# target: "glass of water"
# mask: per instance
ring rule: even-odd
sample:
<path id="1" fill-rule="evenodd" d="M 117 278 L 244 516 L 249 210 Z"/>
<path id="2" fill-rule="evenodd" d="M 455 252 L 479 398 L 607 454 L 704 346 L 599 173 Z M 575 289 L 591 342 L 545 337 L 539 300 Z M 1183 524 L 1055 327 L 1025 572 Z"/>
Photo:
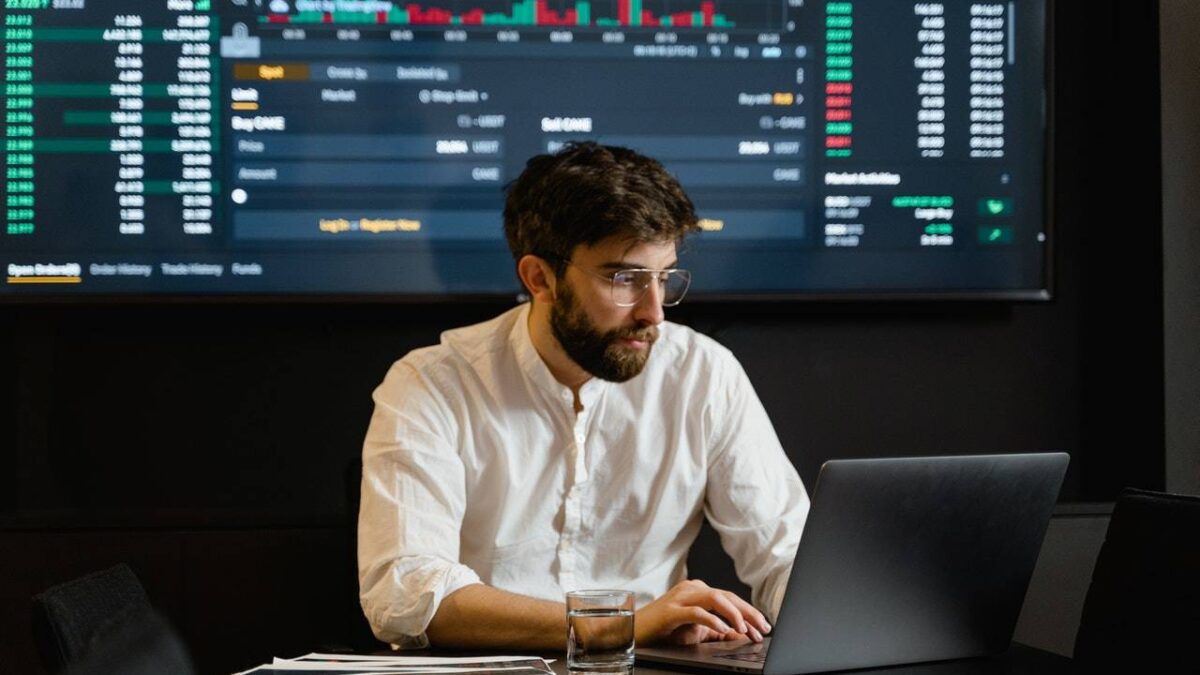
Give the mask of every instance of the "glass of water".
<path id="1" fill-rule="evenodd" d="M 568 630 L 567 643 L 567 655 L 568 667 L 573 670 L 608 671 L 628 671 L 634 663 L 634 600 L 632 592 L 615 590 L 586 590 L 569 592 L 566 597 Z"/>

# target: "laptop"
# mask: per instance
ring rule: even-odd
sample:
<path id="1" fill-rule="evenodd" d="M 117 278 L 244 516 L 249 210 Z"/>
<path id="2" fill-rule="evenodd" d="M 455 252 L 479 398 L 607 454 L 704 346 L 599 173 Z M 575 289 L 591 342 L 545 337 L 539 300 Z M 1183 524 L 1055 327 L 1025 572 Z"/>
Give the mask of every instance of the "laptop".
<path id="1" fill-rule="evenodd" d="M 1070 457 L 1064 453 L 831 460 L 822 465 L 813 493 L 811 508 L 772 635 L 762 643 L 728 642 L 679 647 L 637 648 L 637 661 L 771 675 L 787 675 L 945 660 L 997 654 L 1007 650 Z"/>

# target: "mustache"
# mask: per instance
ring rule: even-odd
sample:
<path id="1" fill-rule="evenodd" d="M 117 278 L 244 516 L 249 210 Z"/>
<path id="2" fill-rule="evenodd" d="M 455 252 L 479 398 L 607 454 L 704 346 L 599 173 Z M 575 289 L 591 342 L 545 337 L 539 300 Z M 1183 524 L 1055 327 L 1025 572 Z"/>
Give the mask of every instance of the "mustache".
<path id="1" fill-rule="evenodd" d="M 652 343 L 656 341 L 659 335 L 659 331 L 657 327 L 653 326 L 648 327 L 623 329 L 616 331 L 615 337 L 619 339 L 628 339 Z"/>

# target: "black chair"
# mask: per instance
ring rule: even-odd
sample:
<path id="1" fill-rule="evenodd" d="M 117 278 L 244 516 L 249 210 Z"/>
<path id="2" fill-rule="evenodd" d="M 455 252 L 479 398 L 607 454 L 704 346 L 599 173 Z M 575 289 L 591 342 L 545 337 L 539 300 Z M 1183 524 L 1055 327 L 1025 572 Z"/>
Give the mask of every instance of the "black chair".
<path id="1" fill-rule="evenodd" d="M 43 663 L 48 672 L 56 672 L 82 658 L 98 632 L 110 622 L 113 617 L 131 612 L 150 610 L 150 604 L 142 585 L 128 565 L 123 563 L 111 568 L 89 574 L 48 589 L 34 598 L 34 632 Z"/>
<path id="2" fill-rule="evenodd" d="M 1200 498 L 1128 489 L 1117 500 L 1086 598 L 1074 653 L 1077 662 L 1096 671 L 1130 667 L 1131 672 L 1200 672 L 1200 659 L 1195 648 L 1200 635 Z"/>
<path id="3" fill-rule="evenodd" d="M 81 659 L 68 665 L 63 675 L 194 675 L 195 671 L 183 642 L 165 618 L 155 610 L 134 605 L 114 616 L 99 629 Z"/>

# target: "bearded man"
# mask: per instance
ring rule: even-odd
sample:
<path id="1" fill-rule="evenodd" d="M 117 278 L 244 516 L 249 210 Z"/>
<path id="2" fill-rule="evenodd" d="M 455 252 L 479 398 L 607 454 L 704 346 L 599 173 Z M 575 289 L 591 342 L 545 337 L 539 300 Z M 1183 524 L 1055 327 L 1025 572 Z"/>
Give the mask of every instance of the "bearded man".
<path id="1" fill-rule="evenodd" d="M 664 321 L 664 307 L 680 303 L 692 279 L 676 265 L 678 244 L 698 227 L 693 203 L 661 164 L 627 149 L 579 142 L 553 155 L 535 156 L 508 190 L 504 216 L 505 235 L 530 301 L 482 324 L 446 331 L 437 346 L 415 350 L 394 364 L 374 393 L 375 409 L 364 443 L 358 554 L 361 605 L 377 638 L 401 646 L 561 650 L 566 632 L 565 591 L 617 587 L 635 592 L 637 644 L 762 638 L 777 614 L 810 501 L 743 369 L 728 349 L 686 327 Z M 703 519 L 713 524 L 741 579 L 753 588 L 752 602 L 687 577 L 686 556 Z"/>

